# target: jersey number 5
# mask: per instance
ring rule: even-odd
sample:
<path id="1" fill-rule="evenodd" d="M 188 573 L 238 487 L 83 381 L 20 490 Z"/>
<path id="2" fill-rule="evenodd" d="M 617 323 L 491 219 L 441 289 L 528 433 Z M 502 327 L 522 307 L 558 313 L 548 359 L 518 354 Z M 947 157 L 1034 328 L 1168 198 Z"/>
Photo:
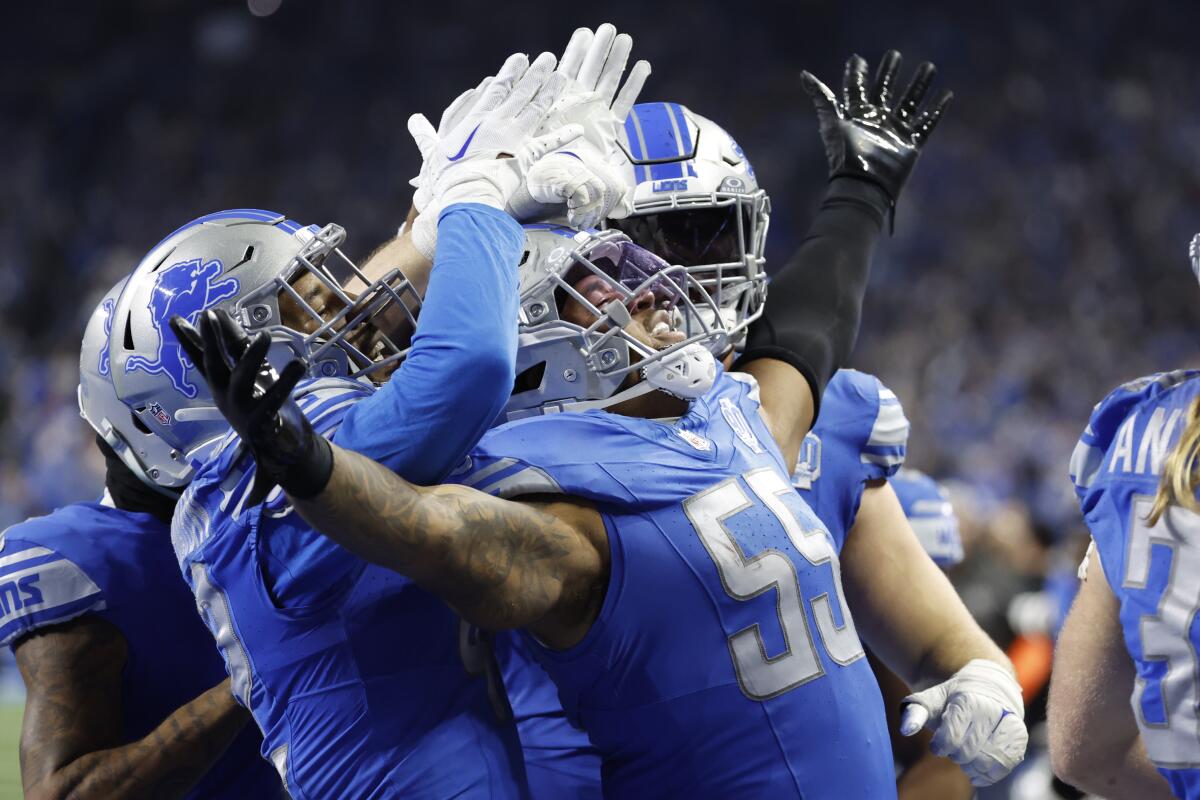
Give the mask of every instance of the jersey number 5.
<path id="1" fill-rule="evenodd" d="M 684 510 L 718 570 L 723 588 L 730 597 L 744 601 L 776 589 L 776 612 L 786 647 L 781 654 L 768 657 L 758 622 L 729 636 L 728 645 L 740 686 L 748 697 L 759 700 L 775 697 L 825 673 L 811 634 L 795 564 L 785 552 L 772 547 L 748 558 L 724 521 L 754 505 L 737 478 L 730 478 L 684 501 Z M 828 591 L 809 601 L 820 638 L 831 661 L 846 665 L 863 656 L 863 650 L 844 598 L 838 557 L 823 529 L 804 530 L 802 523 L 783 501 L 783 496 L 796 491 L 775 469 L 765 468 L 746 473 L 742 478 L 760 503 L 770 511 L 783 528 L 792 546 L 813 566 L 830 565 L 834 590 L 840 607 L 842 625 L 837 625 Z"/>

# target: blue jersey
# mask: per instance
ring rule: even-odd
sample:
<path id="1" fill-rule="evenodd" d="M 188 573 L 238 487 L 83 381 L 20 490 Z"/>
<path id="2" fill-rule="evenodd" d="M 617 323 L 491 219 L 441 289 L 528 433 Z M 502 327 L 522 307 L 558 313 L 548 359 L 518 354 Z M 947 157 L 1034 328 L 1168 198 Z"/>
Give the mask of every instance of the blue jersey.
<path id="1" fill-rule="evenodd" d="M 896 796 L 892 757 L 879 690 L 844 602 L 838 560 L 829 533 L 790 485 L 781 455 L 760 416 L 757 386 L 750 376 L 721 372 L 714 387 L 673 424 L 594 411 L 523 419 L 488 432 L 458 481 L 501 497 L 556 493 L 590 500 L 603 516 L 609 536 L 610 574 L 603 608 L 582 642 L 564 651 L 551 651 L 526 638 L 557 687 L 568 717 L 584 728 L 601 755 L 604 792 L 609 797 L 728 797 L 883 798 Z"/>
<path id="2" fill-rule="evenodd" d="M 1200 606 L 1200 514 L 1172 505 L 1154 527 L 1147 522 L 1164 464 L 1186 424 L 1188 407 L 1200 394 L 1200 372 L 1184 371 L 1156 375 L 1121 386 L 1097 405 L 1072 457 L 1070 472 L 1107 581 L 1117 599 L 1125 643 L 1138 673 L 1131 703 L 1148 754 L 1179 798 L 1200 798 L 1200 686 L 1195 679 L 1200 665 L 1200 624 L 1194 610 Z"/>
<path id="3" fill-rule="evenodd" d="M 874 376 L 844 368 L 834 374 L 822 395 L 820 413 L 816 424 L 803 441 L 792 476 L 793 485 L 828 529 L 839 553 L 854 522 L 867 481 L 887 479 L 902 465 L 905 455 L 909 424 L 895 395 Z"/>
<path id="4" fill-rule="evenodd" d="M 395 572 L 368 564 L 313 530 L 293 511 L 278 488 L 259 506 L 244 505 L 254 476 L 254 462 L 232 434 L 197 474 L 178 505 L 171 533 L 179 563 L 225 658 L 236 694 L 251 711 L 264 734 L 263 751 L 283 774 L 292 798 L 372 797 L 519 797 L 525 793 L 518 746 L 512 723 L 500 724 L 490 702 L 486 678 L 466 671 L 482 662 L 471 637 L 460 637 L 459 622 L 444 604 Z M 341 446 L 369 456 L 417 484 L 436 482 L 461 460 L 503 408 L 514 380 L 517 307 L 516 265 L 524 245 L 521 227 L 501 211 L 473 204 L 455 204 L 440 215 L 438 251 L 410 354 L 382 388 L 339 378 L 302 383 L 295 396 L 315 428 Z"/>
<path id="5" fill-rule="evenodd" d="M 263 753 L 281 770 L 292 798 L 304 800 L 339 797 L 370 798 L 520 797 L 524 794 L 519 748 L 511 723 L 502 724 L 489 699 L 486 679 L 467 670 L 478 658 L 460 647 L 460 621 L 448 607 L 393 570 L 369 564 L 321 536 L 321 547 L 311 547 L 317 536 L 276 488 L 263 505 L 245 508 L 255 471 L 252 460 L 231 433 L 211 461 L 199 471 L 179 502 L 171 532 L 179 563 L 227 663 L 236 696 L 251 710 L 263 733 Z M 337 442 L 339 425 L 350 409 L 373 392 L 369 387 L 345 379 L 303 382 L 294 396 L 316 430 Z"/>
<path id="6" fill-rule="evenodd" d="M 179 580 L 171 550 L 168 526 L 147 514 L 129 512 L 96 503 L 78 503 L 10 527 L 0 541 L 0 635 L 5 645 L 15 645 L 26 633 L 92 613 L 114 626 L 125 639 L 128 654 L 120 686 L 124 743 L 141 740 L 183 705 L 225 680 L 225 670 L 184 583 Z M 197 798 L 282 797 L 280 778 L 258 752 L 261 737 L 249 724 L 187 796 Z"/>
<path id="7" fill-rule="evenodd" d="M 598 800 L 601 796 L 601 760 L 599 752 L 590 742 L 585 732 L 568 720 L 556 687 L 534 655 L 530 643 L 517 631 L 500 631 L 494 635 L 494 652 L 515 721 L 525 764 L 525 770 L 531 796 L 536 800 L 543 798 L 572 798 L 576 800 Z"/>

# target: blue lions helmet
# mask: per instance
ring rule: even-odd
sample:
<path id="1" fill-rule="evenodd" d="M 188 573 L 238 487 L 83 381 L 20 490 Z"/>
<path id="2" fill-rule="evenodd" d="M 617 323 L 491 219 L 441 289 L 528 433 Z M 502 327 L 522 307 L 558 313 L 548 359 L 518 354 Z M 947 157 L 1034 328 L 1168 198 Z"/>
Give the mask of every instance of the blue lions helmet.
<path id="1" fill-rule="evenodd" d="M 899 499 L 910 524 L 924 548 L 938 566 L 947 569 L 961 563 L 964 557 L 963 546 L 957 517 L 950 502 L 948 491 L 926 474 L 913 469 L 902 468 L 888 480 Z"/>
<path id="2" fill-rule="evenodd" d="M 194 324 L 202 311 L 217 307 L 228 310 L 249 332 L 266 331 L 273 341 L 267 358 L 276 370 L 297 357 L 308 367 L 310 377 L 383 379 L 405 356 L 420 300 L 398 269 L 372 281 L 339 251 L 346 232 L 337 225 L 303 226 L 275 212 L 239 208 L 207 215 L 184 225 L 153 248 L 132 273 L 114 308 L 108 342 L 109 367 L 117 396 L 130 409 L 139 444 L 133 450 L 147 477 L 158 487 L 181 488 L 228 430 L 203 380 L 182 349 L 168 324 L 176 314 Z"/>
<path id="3" fill-rule="evenodd" d="M 633 210 L 628 217 L 606 223 L 625 232 L 637 243 L 671 263 L 682 265 L 709 291 L 735 344 L 744 337 L 745 328 L 760 315 L 767 290 L 764 251 L 770 216 L 770 202 L 743 150 L 722 127 L 679 104 L 655 102 L 635 104 L 625 124 L 620 142 L 627 158 L 627 178 L 633 189 Z"/>

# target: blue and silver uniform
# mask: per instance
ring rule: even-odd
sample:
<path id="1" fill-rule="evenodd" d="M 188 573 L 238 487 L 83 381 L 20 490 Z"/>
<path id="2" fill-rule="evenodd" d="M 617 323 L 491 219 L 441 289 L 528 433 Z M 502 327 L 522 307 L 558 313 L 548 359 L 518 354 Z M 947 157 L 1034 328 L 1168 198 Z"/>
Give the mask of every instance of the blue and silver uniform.
<path id="1" fill-rule="evenodd" d="M 830 381 L 822 398 L 821 414 L 813 431 L 806 435 L 793 476 L 793 485 L 830 531 L 838 551 L 852 525 L 867 481 L 891 477 L 903 462 L 909 426 L 897 397 L 874 377 L 854 370 L 839 370 Z M 530 653 L 528 644 L 517 635 L 500 633 L 496 636 L 497 656 L 520 735 L 531 791 L 535 797 L 597 797 L 600 793 L 600 755 L 585 733 L 568 722 L 553 684 Z"/>
<path id="2" fill-rule="evenodd" d="M 558 688 L 567 715 L 585 729 L 601 755 L 605 796 L 879 798 L 896 796 L 892 758 L 880 693 L 844 602 L 837 555 L 828 532 L 791 486 L 779 452 L 760 415 L 757 385 L 750 376 L 720 372 L 714 387 L 674 424 L 595 411 L 528 418 L 491 430 L 471 455 L 471 466 L 457 481 L 499 496 L 557 493 L 592 501 L 603 517 L 609 534 L 610 573 L 605 601 L 590 631 L 579 644 L 564 651 L 549 651 L 527 636 L 526 640 Z"/>
<path id="3" fill-rule="evenodd" d="M 961 563 L 965 557 L 958 521 L 947 490 L 931 477 L 917 470 L 902 468 L 891 477 L 890 483 L 917 538 L 926 552 L 941 569 L 948 569 Z"/>
<path id="4" fill-rule="evenodd" d="M 279 769 L 293 798 L 368 797 L 522 797 L 525 793 L 519 749 L 512 725 L 498 721 L 484 677 L 467 673 L 479 654 L 460 649 L 460 621 L 444 604 L 398 573 L 365 562 L 311 529 L 276 489 L 262 505 L 246 508 L 244 504 L 254 478 L 254 463 L 232 433 L 196 475 L 178 506 L 171 532 L 180 566 L 226 661 L 236 695 L 251 710 L 264 735 L 263 752 Z M 315 429 L 339 445 L 371 457 L 416 483 L 435 483 L 461 459 L 503 407 L 511 387 L 516 338 L 516 265 L 523 241 L 519 225 L 494 208 L 457 205 L 444 210 L 439 227 L 439 250 L 411 352 L 400 368 L 380 390 L 345 378 L 302 382 L 294 396 Z"/>
<path id="5" fill-rule="evenodd" d="M 1131 703 L 1147 753 L 1179 798 L 1200 798 L 1200 683 L 1196 679 L 1200 645 L 1200 624 L 1195 613 L 1200 604 L 1200 514 L 1172 505 L 1153 528 L 1147 522 L 1165 461 L 1186 425 L 1188 407 L 1200 394 L 1200 371 L 1181 371 L 1154 375 L 1121 386 L 1096 406 L 1071 460 L 1071 476 L 1105 576 L 1117 600 L 1125 643 L 1138 672 Z"/>
<path id="6" fill-rule="evenodd" d="M 898 398 L 875 377 L 855 370 L 845 369 L 836 372 L 828 383 L 821 400 L 820 414 L 814 427 L 803 440 L 792 476 L 792 484 L 829 530 L 839 554 L 854 522 L 867 482 L 890 478 L 904 462 L 909 426 Z"/>
<path id="7" fill-rule="evenodd" d="M 124 743 L 142 739 L 181 707 L 225 680 L 225 670 L 184 584 L 179 580 L 170 544 L 169 527 L 148 514 L 128 512 L 97 503 L 77 503 L 7 528 L 0 543 L 0 640 L 13 647 L 26 634 L 92 613 L 114 626 L 125 639 L 128 651 L 120 688 Z M 253 726 L 247 726 L 187 796 L 194 798 L 280 797 L 282 793 L 278 775 L 258 754 L 261 738 Z"/>

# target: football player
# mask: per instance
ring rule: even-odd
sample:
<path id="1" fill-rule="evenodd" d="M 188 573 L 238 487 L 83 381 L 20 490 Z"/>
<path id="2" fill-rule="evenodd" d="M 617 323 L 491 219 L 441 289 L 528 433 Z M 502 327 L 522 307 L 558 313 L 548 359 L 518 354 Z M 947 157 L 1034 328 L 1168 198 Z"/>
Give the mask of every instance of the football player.
<path id="1" fill-rule="evenodd" d="M 0 637 L 13 651 L 27 690 L 20 749 L 22 787 L 27 798 L 82 798 L 187 797 L 202 798 L 283 797 L 277 774 L 257 755 L 261 739 L 247 712 L 234 701 L 223 664 L 197 614 L 191 595 L 176 575 L 168 527 L 176 498 L 140 480 L 113 448 L 128 452 L 107 421 L 115 415 L 130 417 L 112 386 L 108 340 L 114 306 L 125 281 L 109 292 L 88 321 L 81 354 L 79 399 L 82 416 L 93 426 L 106 462 L 106 490 L 100 502 L 73 504 L 6 529 L 0 549 Z"/>
<path id="2" fill-rule="evenodd" d="M 280 770 L 293 797 L 521 795 L 526 791 L 512 723 L 497 718 L 487 679 L 488 656 L 442 603 L 396 573 L 370 565 L 311 530 L 257 473 L 204 391 L 195 390 L 192 368 L 165 324 L 170 316 L 193 320 L 214 306 L 234 310 L 242 323 L 263 334 L 259 356 L 269 355 L 278 368 L 299 355 L 311 370 L 297 392 L 300 407 L 323 432 L 420 482 L 436 481 L 458 462 L 502 409 L 512 385 L 517 306 L 515 270 L 522 242 L 520 226 L 503 210 L 523 185 L 534 191 L 534 167 L 581 133 L 581 124 L 533 134 L 576 101 L 554 104 L 575 84 L 549 53 L 532 61 L 513 55 L 498 73 L 450 105 L 438 130 L 420 120 L 409 121 L 423 154 L 421 217 L 437 224 L 413 225 L 411 241 L 418 251 L 435 244 L 435 261 L 410 349 L 412 289 L 395 270 L 374 280 L 339 255 L 340 228 L 305 228 L 274 214 L 241 210 L 211 216 L 178 232 L 143 260 L 115 313 L 130 335 L 113 332 L 114 366 L 122 398 L 167 447 L 165 457 L 187 465 L 185 498 L 174 520 L 173 537 L 178 561 L 227 663 L 235 696 L 250 708 L 264 733 L 263 751 Z M 599 64 L 623 73 L 629 38 L 603 41 Z M 569 209 L 589 210 L 568 185 L 560 196 Z M 278 378 L 294 385 L 302 375 L 289 366 Z"/>
<path id="3" fill-rule="evenodd" d="M 879 797 L 896 794 L 881 702 L 841 590 L 837 553 L 821 524 L 787 479 L 826 382 L 853 344 L 873 242 L 949 96 L 920 111 L 934 68 L 925 64 L 893 108 L 894 59 L 869 86 L 865 62 L 855 56 L 847 66 L 844 101 L 806 72 L 804 82 L 817 107 L 834 180 L 800 256 L 775 280 L 778 297 L 750 330 L 738 371 L 726 373 L 713 360 L 734 338 L 709 295 L 683 267 L 672 267 L 620 235 L 548 231 L 534 239 L 522 271 L 522 345 L 510 418 L 529 416 L 491 431 L 456 476 L 464 486 L 420 487 L 316 434 L 275 382 L 256 390 L 265 347 L 262 335 L 250 340 L 218 312 L 201 316 L 201 335 L 180 330 L 214 390 L 214 399 L 267 474 L 314 526 L 373 562 L 389 566 L 439 594 L 469 620 L 485 628 L 520 627 L 559 689 L 569 716 L 581 723 L 600 752 L 605 795 Z M 1011 676 L 996 662 L 963 666 L 961 643 L 941 641 L 920 654 L 942 683 L 915 697 L 910 727 L 930 719 L 981 782 L 998 779 L 1020 761 L 1026 734 L 1006 691 Z M 929 563 L 914 540 L 909 550 L 876 548 L 876 559 L 897 561 L 875 592 L 863 589 L 870 605 L 921 613 L 922 601 L 907 606 L 904 570 L 914 555 Z M 574 386 L 556 398 L 547 391 Z"/>
<path id="4" fill-rule="evenodd" d="M 635 185 L 630 215 L 609 224 L 673 264 L 683 264 L 708 290 L 727 321 L 754 320 L 761 314 L 766 264 L 763 254 L 770 217 L 770 203 L 745 152 L 723 128 L 677 103 L 639 103 L 625 122 L 623 145 Z M 892 536 L 905 531 L 892 506 L 875 502 L 875 494 L 890 494 L 886 481 L 903 462 L 908 423 L 894 393 L 872 376 L 842 368 L 834 374 L 821 399 L 822 414 L 803 442 L 791 482 L 828 527 L 838 552 L 854 524 L 865 493 L 869 507 L 893 511 L 874 523 L 865 515 L 862 528 L 875 524 Z M 553 692 L 538 687 L 539 672 L 522 668 L 527 651 L 518 638 L 509 643 L 501 636 L 498 652 L 506 686 L 517 687 L 512 702 L 531 776 L 538 774 L 538 765 L 530 760 L 530 751 L 549 761 L 560 782 L 582 773 L 597 757 L 582 734 L 572 732 L 554 713 Z M 950 599 L 943 581 L 936 581 L 938 591 L 947 602 L 937 620 L 971 638 L 977 655 L 1009 667 L 1006 659 L 971 619 L 956 597 Z M 943 769 L 940 765 L 909 771 L 900 789 L 914 796 L 970 796 L 970 787 L 960 773 L 946 778 L 956 792 L 946 795 L 946 782 L 930 786 L 925 777 Z M 879 661 L 871 660 L 877 672 L 888 671 L 882 683 L 888 702 L 889 728 L 898 733 L 900 702 L 909 691 L 892 696 L 894 688 L 905 685 Z M 915 763 L 925 748 L 905 743 L 898 750 L 903 764 Z"/>
<path id="5" fill-rule="evenodd" d="M 1071 459 L 1070 471 L 1092 541 L 1079 573 L 1082 584 L 1057 640 L 1048 709 L 1051 761 L 1056 775 L 1079 789 L 1110 797 L 1200 798 L 1200 734 L 1197 668 L 1200 636 L 1195 623 L 1200 600 L 1200 511 L 1196 499 L 1200 421 L 1200 371 L 1181 371 L 1151 375 L 1119 386 L 1096 406 Z M 1200 234 L 1192 240 L 1189 254 L 1193 270 L 1200 276 Z"/>

